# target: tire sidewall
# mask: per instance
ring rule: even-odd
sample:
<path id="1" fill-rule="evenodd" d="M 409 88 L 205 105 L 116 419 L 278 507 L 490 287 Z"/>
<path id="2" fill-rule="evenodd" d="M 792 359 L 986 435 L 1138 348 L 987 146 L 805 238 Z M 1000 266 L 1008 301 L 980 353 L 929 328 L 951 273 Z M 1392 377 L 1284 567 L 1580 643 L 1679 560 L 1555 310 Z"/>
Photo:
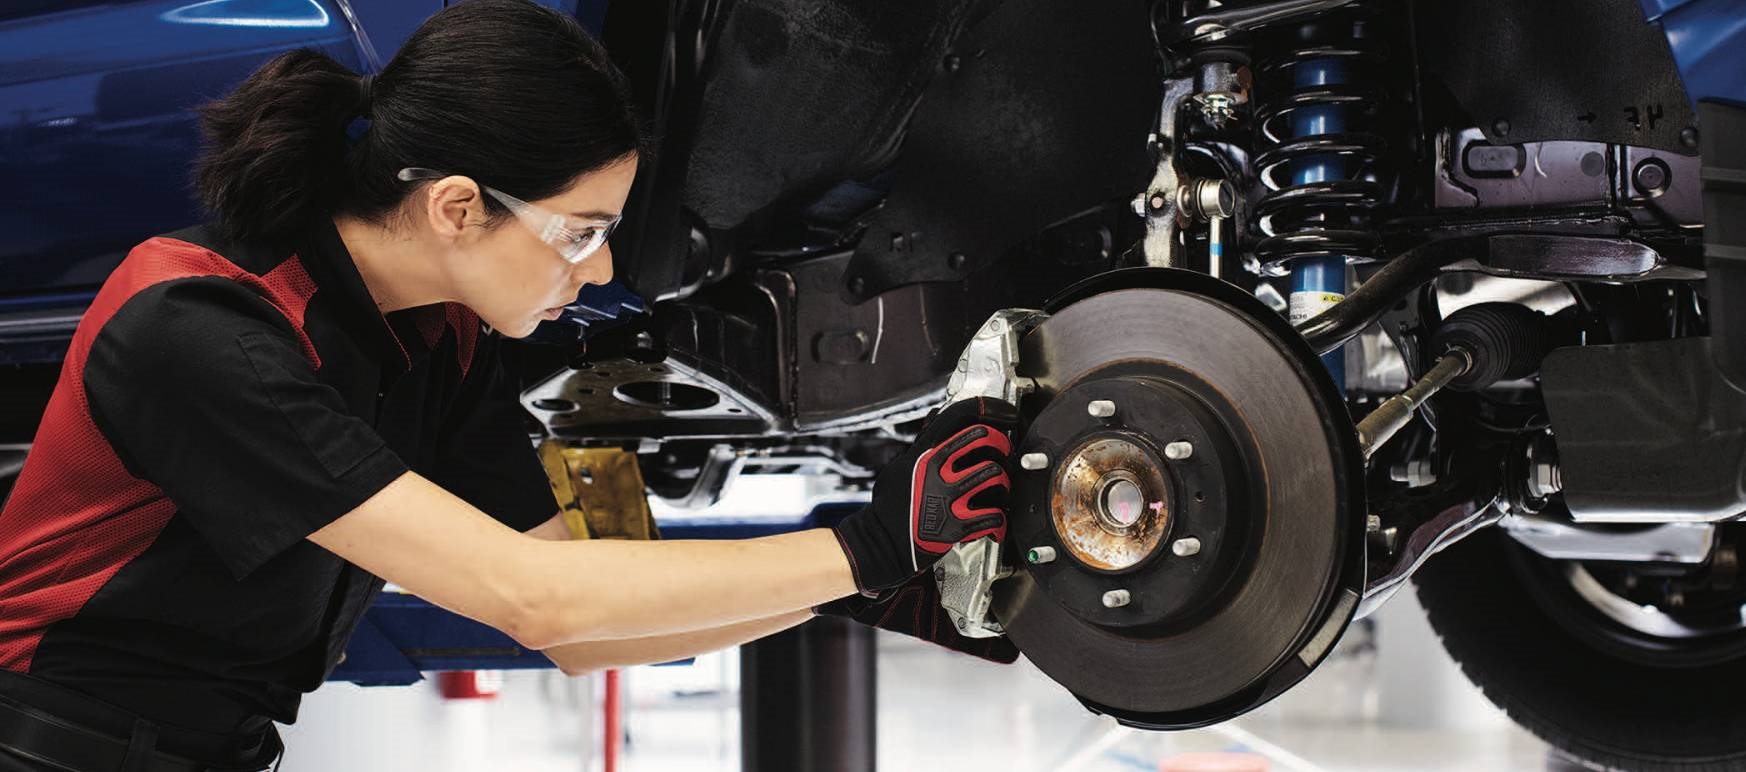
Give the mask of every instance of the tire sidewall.
<path id="1" fill-rule="evenodd" d="M 1470 680 L 1513 719 L 1549 743 L 1595 764 L 1628 769 L 1665 770 L 1746 770 L 1746 658 L 1696 667 L 1659 667 L 1610 655 L 1577 636 L 1544 608 L 1540 599 L 1559 595 L 1530 592 L 1528 572 L 1522 571 L 1512 550 L 1523 550 L 1496 528 L 1480 532 L 1434 557 L 1414 576 L 1420 598 L 1434 630 Z"/>

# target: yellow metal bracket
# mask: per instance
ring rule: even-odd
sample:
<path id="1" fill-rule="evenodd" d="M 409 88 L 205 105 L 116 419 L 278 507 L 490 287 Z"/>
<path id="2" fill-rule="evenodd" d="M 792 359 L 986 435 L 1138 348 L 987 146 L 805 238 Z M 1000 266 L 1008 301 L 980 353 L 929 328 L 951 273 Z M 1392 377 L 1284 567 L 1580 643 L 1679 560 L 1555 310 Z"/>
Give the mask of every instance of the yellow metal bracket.
<path id="1" fill-rule="evenodd" d="M 565 523 L 575 539 L 619 539 L 652 540 L 660 537 L 649 507 L 636 453 L 618 448 L 575 447 L 559 440 L 547 440 L 540 445 L 539 452 Z"/>

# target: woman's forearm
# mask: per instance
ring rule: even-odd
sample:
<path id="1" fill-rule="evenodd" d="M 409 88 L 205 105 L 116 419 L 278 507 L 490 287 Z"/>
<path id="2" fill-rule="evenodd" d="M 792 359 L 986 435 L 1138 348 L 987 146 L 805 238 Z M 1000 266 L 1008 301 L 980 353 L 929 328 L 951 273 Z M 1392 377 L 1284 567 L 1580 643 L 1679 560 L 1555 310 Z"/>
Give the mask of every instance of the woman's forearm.
<path id="1" fill-rule="evenodd" d="M 808 620 L 811 616 L 810 611 L 797 611 L 772 617 L 748 621 L 722 627 L 664 636 L 573 643 L 548 648 L 543 653 L 568 675 L 580 675 L 600 669 L 675 661 L 740 645 L 785 630 Z"/>
<path id="2" fill-rule="evenodd" d="M 828 528 L 811 530 L 746 540 L 645 542 L 606 540 L 555 542 L 528 539 L 530 559 L 520 562 L 518 584 L 538 594 L 527 604 L 534 617 L 526 635 L 552 644 L 664 636 L 723 627 L 801 610 L 857 592 L 843 549 Z"/>
<path id="3" fill-rule="evenodd" d="M 312 534 L 309 539 L 347 560 L 440 606 L 498 628 L 529 648 L 542 649 L 573 642 L 661 636 L 719 627 L 795 612 L 857 592 L 845 553 L 828 528 L 736 541 L 553 541 L 515 532 L 414 473 L 407 473 L 352 511 Z"/>

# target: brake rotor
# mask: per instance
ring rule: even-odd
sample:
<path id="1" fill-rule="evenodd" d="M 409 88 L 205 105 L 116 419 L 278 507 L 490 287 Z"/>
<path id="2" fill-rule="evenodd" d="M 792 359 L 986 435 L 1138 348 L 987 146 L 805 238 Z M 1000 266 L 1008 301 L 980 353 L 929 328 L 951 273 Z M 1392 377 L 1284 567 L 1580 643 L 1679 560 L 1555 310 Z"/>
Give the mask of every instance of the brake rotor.
<path id="1" fill-rule="evenodd" d="M 1351 618 L 1363 585 L 1363 464 L 1344 403 L 1316 355 L 1280 316 L 1234 286 L 1199 274 L 1165 269 L 1138 269 L 1101 276 L 1066 293 L 1021 343 L 1020 375 L 1034 378 L 1037 389 L 1023 407 L 1030 421 L 1017 452 L 1047 455 L 1047 468 L 1016 474 L 1005 550 L 1014 575 L 995 584 L 993 611 L 1012 641 L 1039 668 L 1093 709 L 1145 728 L 1186 728 L 1224 721 L 1261 704 L 1306 676 L 1332 646 Z"/>

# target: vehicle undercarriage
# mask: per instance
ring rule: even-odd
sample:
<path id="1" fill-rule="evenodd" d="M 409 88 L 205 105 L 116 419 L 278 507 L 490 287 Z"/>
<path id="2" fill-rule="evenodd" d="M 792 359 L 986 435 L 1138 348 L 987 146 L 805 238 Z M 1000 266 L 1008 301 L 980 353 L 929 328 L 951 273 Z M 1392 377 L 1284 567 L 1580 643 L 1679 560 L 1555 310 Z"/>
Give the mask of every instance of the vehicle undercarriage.
<path id="1" fill-rule="evenodd" d="M 639 447 L 651 489 L 677 506 L 707 506 L 740 474 L 816 472 L 861 486 L 933 407 L 974 394 L 1014 399 L 1025 416 L 1008 541 L 960 548 L 939 570 L 946 603 L 965 635 L 1008 635 L 1033 662 L 1091 708 L 1143 728 L 1184 728 L 1225 720 L 1267 701 L 1310 672 L 1353 618 L 1367 614 L 1412 580 L 1446 646 L 1494 701 L 1551 742 L 1598 764 L 1662 769 L 1746 763 L 1737 702 L 1711 693 L 1746 668 L 1736 517 L 1746 509 L 1746 348 L 1729 297 L 1746 240 L 1746 109 L 1689 96 L 1663 31 L 1633 2 L 1161 2 L 1155 3 L 897 2 L 862 8 L 747 0 L 616 11 L 606 25 L 613 50 L 661 52 L 626 59 L 666 142 L 644 174 L 618 252 L 621 275 L 654 303 L 652 314 L 588 325 L 566 347 L 528 355 L 527 373 L 549 373 L 523 399 L 551 436 Z"/>

